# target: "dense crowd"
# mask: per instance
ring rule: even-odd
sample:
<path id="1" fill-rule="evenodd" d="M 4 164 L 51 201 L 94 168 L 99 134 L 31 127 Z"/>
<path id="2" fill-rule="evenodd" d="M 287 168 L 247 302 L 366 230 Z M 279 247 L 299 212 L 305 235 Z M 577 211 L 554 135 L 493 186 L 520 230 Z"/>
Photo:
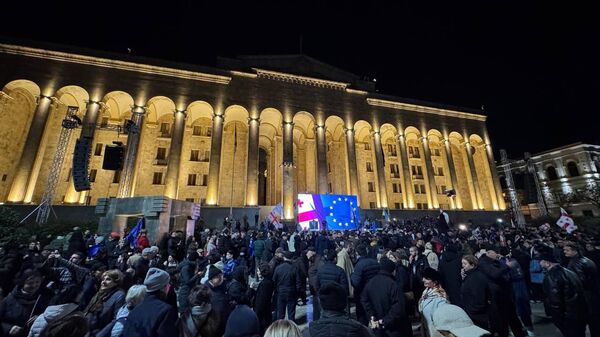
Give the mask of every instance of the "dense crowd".
<path id="1" fill-rule="evenodd" d="M 585 336 L 586 326 L 592 336 L 600 337 L 600 281 L 597 270 L 600 259 L 600 242 L 581 233 L 568 234 L 558 228 L 505 228 L 497 226 L 475 226 L 458 229 L 447 222 L 443 212 L 439 217 L 389 223 L 378 229 L 366 227 L 356 231 L 309 231 L 276 229 L 268 223 L 250 229 L 246 222 L 218 230 L 199 230 L 196 235 L 187 237 L 180 230 L 169 233 L 151 243 L 144 230 L 131 243 L 115 231 L 104 237 L 74 228 L 72 232 L 48 242 L 38 242 L 35 238 L 25 247 L 0 247 L 0 336 L 62 336 L 66 337 L 145 336 L 312 336 L 474 336 L 530 336 L 535 334 L 531 308 L 531 302 L 543 301 L 547 315 L 564 336 Z M 308 324 L 301 332 L 297 325 L 296 306 L 306 306 Z"/>

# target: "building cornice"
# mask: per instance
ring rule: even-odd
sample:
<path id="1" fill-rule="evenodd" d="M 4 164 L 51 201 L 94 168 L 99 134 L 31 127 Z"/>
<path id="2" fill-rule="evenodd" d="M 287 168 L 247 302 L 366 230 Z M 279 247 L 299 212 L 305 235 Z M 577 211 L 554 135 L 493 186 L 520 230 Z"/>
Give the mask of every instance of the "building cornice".
<path id="1" fill-rule="evenodd" d="M 345 83 L 314 78 L 310 77 L 296 75 L 274 71 L 257 68 L 252 68 L 257 72 L 258 77 L 287 82 L 295 83 L 305 85 L 338 90 L 345 90 L 349 85 L 349 83 Z"/>
<path id="2" fill-rule="evenodd" d="M 386 100 L 371 98 L 366 98 L 367 102 L 369 105 L 389 108 L 402 110 L 406 110 L 425 113 L 434 114 L 444 116 L 466 119 L 476 120 L 481 121 L 486 121 L 487 116 L 445 109 L 436 108 L 412 104 L 398 102 Z"/>
<path id="3" fill-rule="evenodd" d="M 173 77 L 184 79 L 222 84 L 229 84 L 231 77 L 165 67 L 103 58 L 82 55 L 34 48 L 7 44 L 0 44 L 0 53 L 17 55 L 57 61 L 73 63 L 136 72 L 157 75 Z"/>

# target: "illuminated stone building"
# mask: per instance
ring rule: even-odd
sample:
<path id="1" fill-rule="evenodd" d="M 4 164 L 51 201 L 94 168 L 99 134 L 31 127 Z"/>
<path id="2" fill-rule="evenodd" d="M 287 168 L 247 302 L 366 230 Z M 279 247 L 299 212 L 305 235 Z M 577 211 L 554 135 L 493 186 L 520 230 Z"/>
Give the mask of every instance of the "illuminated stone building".
<path id="1" fill-rule="evenodd" d="M 513 160 L 497 165 L 507 205 L 511 203 L 510 196 L 510 187 L 506 178 L 507 169 L 511 172 L 514 182 L 513 188 L 516 193 L 520 208 L 526 218 L 534 218 L 540 215 L 540 209 L 545 207 L 554 215 L 559 214 L 559 205 L 566 195 L 580 191 L 600 183 L 600 145 L 576 143 L 530 155 L 528 162 L 524 159 Z M 582 202 L 568 205 L 572 215 L 581 216 L 600 216 L 600 209 L 589 203 Z M 536 177 L 529 174 L 528 163 Z"/>
<path id="2" fill-rule="evenodd" d="M 380 94 L 375 89 L 375 83 L 303 55 L 242 57 L 235 59 L 220 59 L 218 68 L 211 68 L 135 57 L 53 47 L 43 49 L 0 44 L 0 81 L 3 85 L 0 100 L 0 201 L 6 203 L 39 203 L 45 190 L 63 118 L 69 106 L 77 107 L 84 128 L 75 130 L 68 145 L 53 200 L 55 204 L 95 204 L 99 198 L 162 195 L 170 198 L 223 207 L 273 205 L 283 202 L 285 219 L 293 219 L 296 193 L 358 194 L 361 209 L 422 209 L 501 210 L 505 208 L 484 116 L 477 110 L 460 109 Z M 136 146 L 128 146 L 125 162 L 134 158 L 133 164 L 122 171 L 110 171 L 101 169 L 106 146 L 117 140 L 128 145 L 128 135 L 117 130 L 131 118 L 142 126 Z M 92 135 L 90 170 L 91 191 L 76 192 L 70 175 L 75 142 L 82 132 Z M 456 189 L 456 196 L 450 200 L 443 191 Z"/>

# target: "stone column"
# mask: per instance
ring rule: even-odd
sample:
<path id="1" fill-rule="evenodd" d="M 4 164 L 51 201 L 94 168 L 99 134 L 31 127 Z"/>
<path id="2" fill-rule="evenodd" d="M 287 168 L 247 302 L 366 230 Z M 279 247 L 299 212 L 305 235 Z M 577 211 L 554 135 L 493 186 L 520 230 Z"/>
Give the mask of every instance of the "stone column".
<path id="1" fill-rule="evenodd" d="M 104 103 L 89 100 L 87 104 L 85 115 L 82 124 L 82 129 L 80 134 L 80 138 L 87 138 L 91 140 L 93 139 L 95 131 L 101 105 L 104 105 Z M 69 181 L 65 195 L 65 203 L 83 203 L 85 200 L 85 196 L 88 191 L 79 192 L 75 191 L 75 189 L 72 177 L 70 177 Z M 90 145 L 94 143 L 90 141 Z"/>
<path id="2" fill-rule="evenodd" d="M 318 174 L 317 179 L 318 179 L 317 188 L 319 194 L 326 194 L 329 192 L 328 187 L 327 174 L 328 176 L 327 154 L 326 133 L 326 127 L 323 125 L 317 125 L 315 129 L 317 141 L 317 170 Z"/>
<path id="3" fill-rule="evenodd" d="M 377 171 L 378 186 L 379 192 L 379 199 L 380 203 L 379 207 L 384 208 L 388 208 L 387 190 L 386 185 L 385 177 L 384 154 L 382 150 L 381 141 L 381 136 L 379 131 L 373 131 L 372 134 L 373 140 L 373 144 L 375 152 Z"/>
<path id="4" fill-rule="evenodd" d="M 421 137 L 422 142 L 424 151 L 424 161 L 428 178 L 429 184 L 428 183 L 429 189 L 429 208 L 439 208 L 439 204 L 437 196 L 437 187 L 433 167 L 433 162 L 429 145 L 427 137 Z"/>
<path id="5" fill-rule="evenodd" d="M 493 184 L 495 195 L 494 195 L 497 202 L 497 209 L 502 210 L 506 209 L 505 201 L 502 194 L 502 190 L 500 184 L 500 182 L 496 167 L 491 145 L 489 144 L 485 144 L 485 151 L 486 151 L 489 168 L 492 174 Z"/>
<path id="6" fill-rule="evenodd" d="M 180 168 L 182 147 L 185 124 L 185 120 L 187 115 L 185 110 L 174 110 L 174 120 L 168 159 L 168 164 L 165 179 L 165 185 L 164 196 L 173 199 L 177 199 Z"/>
<path id="7" fill-rule="evenodd" d="M 475 210 L 483 209 L 483 202 L 479 185 L 477 173 L 475 164 L 473 159 L 472 148 L 471 144 L 469 142 L 465 142 L 464 144 L 467 155 L 469 165 L 469 169 L 471 174 L 475 194 L 472 199 L 476 204 Z"/>
<path id="8" fill-rule="evenodd" d="M 350 179 L 350 193 L 357 196 L 360 204 L 360 199 L 358 184 L 358 177 L 356 156 L 355 145 L 355 134 L 354 129 L 345 129 L 346 139 L 347 156 L 348 164 L 348 172 Z"/>
<path id="9" fill-rule="evenodd" d="M 444 147 L 445 157 L 447 161 L 447 164 L 450 172 L 449 172 L 451 180 L 451 184 L 450 189 L 454 189 L 456 194 L 451 200 L 453 203 L 454 208 L 462 209 L 462 203 L 458 189 L 457 177 L 456 170 L 454 163 L 450 140 L 448 139 L 444 139 Z"/>
<path id="10" fill-rule="evenodd" d="M 50 110 L 51 100 L 49 96 L 39 96 L 37 105 L 23 149 L 21 157 L 15 171 L 15 176 L 8 195 L 7 201 L 13 203 L 19 203 L 23 202 L 26 194 L 28 185 L 31 185 L 30 180 L 33 168 L 37 155 L 40 150 L 40 143 L 43 135 Z"/>
<path id="11" fill-rule="evenodd" d="M 219 185 L 220 163 L 221 156 L 222 138 L 224 119 L 224 114 L 214 114 L 213 119 L 211 143 L 211 148 L 209 168 L 206 204 L 209 205 L 218 205 L 218 189 Z"/>
<path id="12" fill-rule="evenodd" d="M 247 175 L 246 206 L 258 206 L 258 179 L 259 171 L 258 173 L 259 151 L 259 133 L 260 119 L 250 117 L 248 120 L 249 133 L 248 134 L 248 150 Z"/>
<path id="13" fill-rule="evenodd" d="M 283 158 L 282 169 L 283 189 L 282 194 L 283 216 L 283 220 L 291 220 L 295 219 L 295 202 L 296 198 L 295 189 L 294 171 L 293 152 L 293 133 L 294 123 L 289 121 L 283 121 Z"/>
<path id="14" fill-rule="evenodd" d="M 402 189 L 404 208 L 414 208 L 414 204 L 413 187 L 407 150 L 405 138 L 403 134 L 399 134 L 397 138 L 400 152 L 401 160 L 402 172 L 403 180 L 402 178 L 403 190 Z"/>
<path id="15" fill-rule="evenodd" d="M 143 127 L 144 117 L 146 111 L 146 107 L 138 106 L 134 106 L 132 109 L 132 117 L 133 125 L 128 133 L 127 146 L 121 174 L 121 178 L 117 195 L 120 198 L 133 197 L 133 188 L 135 177 L 137 154 L 139 147 L 141 132 Z"/>

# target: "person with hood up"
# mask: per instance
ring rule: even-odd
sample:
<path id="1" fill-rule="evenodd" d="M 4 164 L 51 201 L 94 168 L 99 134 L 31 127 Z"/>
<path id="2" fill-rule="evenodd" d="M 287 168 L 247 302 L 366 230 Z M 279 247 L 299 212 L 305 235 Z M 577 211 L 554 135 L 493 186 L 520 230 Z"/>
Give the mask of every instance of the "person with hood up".
<path id="1" fill-rule="evenodd" d="M 81 294 L 81 287 L 75 285 L 71 285 L 66 287 L 50 301 L 49 305 L 44 312 L 36 318 L 31 327 L 28 337 L 39 337 L 42 331 L 49 323 L 60 320 L 77 311 L 78 307 L 77 303 Z"/>
<path id="2" fill-rule="evenodd" d="M 13 290 L 0 304 L 0 317 L 1 331 L 0 335 L 5 336 L 27 336 L 29 331 L 29 327 L 39 315 L 44 312 L 50 300 L 51 295 L 45 288 L 41 287 L 43 278 L 40 272 L 35 269 L 26 269 L 17 276 L 17 284 Z"/>

